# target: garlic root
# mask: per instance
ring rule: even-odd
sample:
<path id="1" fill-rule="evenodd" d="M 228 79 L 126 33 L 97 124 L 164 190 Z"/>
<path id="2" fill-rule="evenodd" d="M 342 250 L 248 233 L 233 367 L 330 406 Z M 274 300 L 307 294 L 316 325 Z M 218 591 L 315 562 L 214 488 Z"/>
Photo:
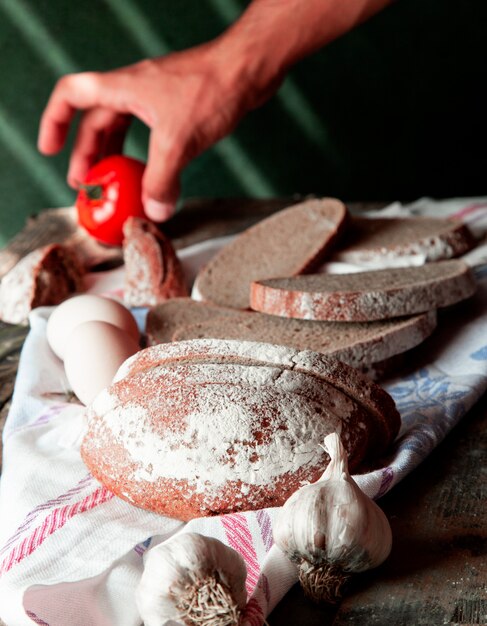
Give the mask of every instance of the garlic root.
<path id="1" fill-rule="evenodd" d="M 241 611 L 234 599 L 228 586 L 221 582 L 217 574 L 213 577 L 200 578 L 194 577 L 191 584 L 187 584 L 182 592 L 179 592 L 177 597 L 173 597 L 175 605 L 180 613 L 180 617 L 187 626 L 238 626 L 240 618 Z"/>
<path id="2" fill-rule="evenodd" d="M 344 588 L 352 575 L 345 573 L 340 566 L 329 563 L 324 563 L 313 565 L 303 560 L 298 569 L 299 581 L 305 595 L 315 603 L 322 603 L 334 604 L 342 598 Z"/>

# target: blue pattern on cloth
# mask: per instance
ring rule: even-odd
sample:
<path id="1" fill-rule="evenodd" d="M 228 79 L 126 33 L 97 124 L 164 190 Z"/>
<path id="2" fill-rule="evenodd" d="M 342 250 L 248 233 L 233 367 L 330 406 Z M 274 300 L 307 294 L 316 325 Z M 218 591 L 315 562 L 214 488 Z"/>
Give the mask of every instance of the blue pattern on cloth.
<path id="1" fill-rule="evenodd" d="M 470 355 L 472 359 L 480 361 L 484 361 L 487 360 L 487 345 L 486 345 Z"/>
<path id="2" fill-rule="evenodd" d="M 357 482 L 368 495 L 375 498 L 381 497 L 424 460 L 487 390 L 487 271 L 487 265 L 481 265 L 475 273 L 478 284 L 478 290 L 474 297 L 460 306 L 440 313 L 438 327 L 430 338 L 417 348 L 411 358 L 410 370 L 382 384 L 395 400 L 402 422 L 399 435 L 388 457 L 381 460 L 382 468 L 356 476 Z"/>

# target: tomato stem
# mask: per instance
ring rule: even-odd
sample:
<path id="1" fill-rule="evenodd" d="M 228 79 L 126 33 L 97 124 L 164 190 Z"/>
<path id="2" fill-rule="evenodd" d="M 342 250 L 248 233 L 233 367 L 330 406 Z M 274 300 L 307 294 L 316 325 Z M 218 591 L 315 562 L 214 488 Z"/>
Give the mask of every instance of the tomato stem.
<path id="1" fill-rule="evenodd" d="M 103 198 L 103 188 L 101 185 L 93 184 L 80 184 L 78 189 L 84 190 L 86 194 L 90 200 L 99 200 Z"/>

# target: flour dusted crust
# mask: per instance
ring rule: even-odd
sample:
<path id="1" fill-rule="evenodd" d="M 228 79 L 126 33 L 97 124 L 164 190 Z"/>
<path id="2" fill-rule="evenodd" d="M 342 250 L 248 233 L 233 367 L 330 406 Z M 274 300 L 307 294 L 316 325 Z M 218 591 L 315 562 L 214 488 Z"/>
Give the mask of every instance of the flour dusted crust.
<path id="1" fill-rule="evenodd" d="M 199 299 L 219 305 L 241 309 L 249 309 L 249 290 L 251 281 L 278 276 L 300 274 L 316 266 L 333 247 L 344 229 L 348 216 L 347 208 L 338 200 L 331 198 L 325 198 L 306 201 L 278 212 L 252 226 L 227 245 L 198 273 L 192 293 L 197 293 Z"/>
<path id="2" fill-rule="evenodd" d="M 138 506 L 184 520 L 196 517 L 281 505 L 302 484 L 319 478 L 329 460 L 321 446 L 325 434 L 334 431 L 340 432 L 352 466 L 357 467 L 375 445 L 374 436 L 378 422 L 367 406 L 376 404 L 374 384 L 363 377 L 362 402 L 326 380 L 303 370 L 292 369 L 291 352 L 262 344 L 238 346 L 195 342 L 194 346 L 170 344 L 167 359 L 161 346 L 141 351 L 122 366 L 112 386 L 100 394 L 88 411 L 88 431 L 82 445 L 82 457 L 93 474 L 114 493 Z M 294 358 L 309 360 L 306 356 L 294 353 Z M 330 364 L 331 370 L 343 367 L 347 366 Z M 225 354 L 234 360 L 225 360 Z"/>
<path id="3" fill-rule="evenodd" d="M 130 217 L 124 224 L 124 231 L 123 252 L 125 268 L 124 301 L 127 306 L 151 306 L 171 298 L 187 296 L 188 290 L 182 267 L 170 240 L 162 233 L 156 225 L 144 219 L 136 217 Z"/>
<path id="4" fill-rule="evenodd" d="M 252 376 L 251 367 L 246 367 L 245 381 L 238 379 L 234 364 L 227 376 L 218 371 L 212 376 L 212 370 L 226 370 L 226 365 L 205 365 L 200 380 L 188 374 L 191 365 L 185 364 L 182 372 L 164 368 L 138 374 L 134 379 L 119 381 L 94 403 L 88 433 L 83 444 L 82 455 L 93 474 L 114 492 L 136 505 L 185 520 L 201 516 L 281 505 L 302 482 L 315 480 L 320 476 L 327 461 L 320 444 L 328 432 L 341 431 L 353 465 L 357 461 L 367 435 L 360 408 L 344 395 L 331 387 L 329 396 L 317 387 L 312 396 L 302 381 L 294 380 L 285 385 L 279 369 L 268 371 L 258 367 L 258 380 Z M 106 463 L 106 449 L 111 449 Z"/>
<path id="5" fill-rule="evenodd" d="M 127 360 L 121 367 L 115 378 L 117 380 L 162 365 L 188 363 L 237 363 L 258 366 L 276 366 L 283 370 L 295 370 L 332 385 L 361 405 L 369 413 L 369 451 L 374 454 L 383 454 L 397 435 L 400 425 L 400 416 L 390 395 L 382 388 L 356 369 L 332 357 L 309 350 L 298 350 L 285 346 L 257 342 L 213 339 L 196 339 L 149 347 Z"/>
<path id="6" fill-rule="evenodd" d="M 353 216 L 349 221 L 347 236 L 339 250 L 334 253 L 332 260 L 353 264 L 374 269 L 412 265 L 417 266 L 424 263 L 457 257 L 467 252 L 475 246 L 475 240 L 467 226 L 456 220 L 426 217 L 390 217 L 372 218 Z"/>
<path id="7" fill-rule="evenodd" d="M 28 316 L 31 310 L 37 307 L 54 305 L 58 304 L 74 293 L 84 291 L 84 270 L 78 257 L 72 249 L 58 244 L 51 244 L 37 249 L 33 251 L 18 262 L 3 278 L 0 285 L 0 319 L 6 322 L 14 324 L 26 324 Z"/>
<path id="8" fill-rule="evenodd" d="M 254 282 L 251 287 L 251 308 L 262 313 L 301 319 L 331 321 L 371 321 L 409 315 L 451 305 L 473 295 L 477 287 L 473 273 L 466 264 L 458 260 L 447 260 L 410 268 L 395 268 L 340 275 L 334 274 L 316 274 Z"/>

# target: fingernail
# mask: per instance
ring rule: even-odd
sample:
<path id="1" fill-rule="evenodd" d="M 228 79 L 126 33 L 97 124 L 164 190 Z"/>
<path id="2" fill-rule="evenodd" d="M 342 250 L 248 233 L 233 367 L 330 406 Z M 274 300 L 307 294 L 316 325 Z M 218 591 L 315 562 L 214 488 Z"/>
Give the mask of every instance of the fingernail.
<path id="1" fill-rule="evenodd" d="M 168 203 L 162 203 L 157 201 L 153 199 L 146 199 L 144 203 L 144 207 L 146 215 L 152 220 L 157 222 L 161 222 L 165 221 L 170 218 L 174 214 L 175 210 L 174 204 Z"/>

